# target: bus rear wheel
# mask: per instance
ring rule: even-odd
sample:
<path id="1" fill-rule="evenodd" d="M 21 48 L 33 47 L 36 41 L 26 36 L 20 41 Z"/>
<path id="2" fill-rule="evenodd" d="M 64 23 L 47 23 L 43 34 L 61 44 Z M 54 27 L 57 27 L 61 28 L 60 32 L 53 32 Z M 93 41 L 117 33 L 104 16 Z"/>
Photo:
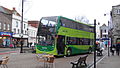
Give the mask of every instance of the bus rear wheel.
<path id="1" fill-rule="evenodd" d="M 67 49 L 66 54 L 67 52 L 67 56 L 70 56 L 72 54 L 72 50 L 71 49 Z"/>

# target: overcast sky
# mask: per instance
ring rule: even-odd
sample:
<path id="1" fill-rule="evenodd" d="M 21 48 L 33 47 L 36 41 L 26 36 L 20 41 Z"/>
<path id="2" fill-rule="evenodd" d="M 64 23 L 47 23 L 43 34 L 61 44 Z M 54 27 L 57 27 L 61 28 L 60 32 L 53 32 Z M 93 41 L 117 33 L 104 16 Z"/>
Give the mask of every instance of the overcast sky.
<path id="1" fill-rule="evenodd" d="M 86 16 L 90 21 L 90 23 L 93 22 L 94 19 L 97 19 L 101 24 L 106 23 L 107 23 L 108 18 L 109 20 L 109 13 L 111 10 L 112 6 L 120 4 L 120 0 L 25 0 L 24 5 L 24 17 L 28 19 L 29 20 L 40 20 L 41 17 L 46 16 L 59 16 L 59 15 L 70 18 L 74 18 L 76 16 Z M 12 9 L 12 7 L 15 7 L 18 12 L 21 12 L 21 0 L 0 0 L 0 5 L 6 7 L 10 9 Z M 103 15 L 106 13 L 108 14 L 107 16 L 105 16 Z"/>

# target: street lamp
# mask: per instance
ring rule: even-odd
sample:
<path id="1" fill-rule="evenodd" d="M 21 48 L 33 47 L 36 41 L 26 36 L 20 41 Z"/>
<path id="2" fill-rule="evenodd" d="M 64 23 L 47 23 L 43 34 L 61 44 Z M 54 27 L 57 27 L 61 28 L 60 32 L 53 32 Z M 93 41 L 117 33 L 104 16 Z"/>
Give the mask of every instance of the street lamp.
<path id="1" fill-rule="evenodd" d="M 110 56 L 109 47 L 109 20 L 108 23 L 108 56 Z"/>
<path id="2" fill-rule="evenodd" d="M 20 53 L 23 53 L 23 39 L 22 41 L 23 35 L 23 11 L 24 1 L 22 0 L 22 10 L 21 23 L 21 38 L 20 43 L 21 41 L 21 46 Z"/>
<path id="3" fill-rule="evenodd" d="M 96 68 L 96 19 L 94 19 L 94 68 Z"/>
<path id="4" fill-rule="evenodd" d="M 94 64 L 94 68 L 96 68 L 96 19 L 94 19 Z M 93 25 L 93 24 L 89 24 L 92 25 Z"/>

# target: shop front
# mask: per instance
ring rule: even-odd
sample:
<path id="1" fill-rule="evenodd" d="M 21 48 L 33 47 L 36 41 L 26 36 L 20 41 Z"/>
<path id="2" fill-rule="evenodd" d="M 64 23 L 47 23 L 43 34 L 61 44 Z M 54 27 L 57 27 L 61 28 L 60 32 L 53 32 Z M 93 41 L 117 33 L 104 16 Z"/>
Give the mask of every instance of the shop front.
<path id="1" fill-rule="evenodd" d="M 16 47 L 21 47 L 21 39 L 23 42 L 23 46 L 25 47 L 29 45 L 27 45 L 28 43 L 28 36 L 27 35 L 23 35 L 22 39 L 20 35 L 21 34 L 13 34 L 12 39 Z"/>
<path id="2" fill-rule="evenodd" d="M 11 38 L 12 40 L 12 33 L 8 32 L 0 32 L 0 47 L 9 47 L 12 41 Z"/>

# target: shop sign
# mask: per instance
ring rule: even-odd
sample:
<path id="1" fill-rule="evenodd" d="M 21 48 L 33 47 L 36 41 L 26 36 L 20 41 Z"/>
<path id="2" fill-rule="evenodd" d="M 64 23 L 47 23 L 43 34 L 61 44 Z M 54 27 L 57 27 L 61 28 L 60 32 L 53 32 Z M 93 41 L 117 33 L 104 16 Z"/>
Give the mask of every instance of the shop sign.
<path id="1" fill-rule="evenodd" d="M 12 33 L 8 32 L 0 32 L 0 35 L 3 36 L 12 36 Z"/>

